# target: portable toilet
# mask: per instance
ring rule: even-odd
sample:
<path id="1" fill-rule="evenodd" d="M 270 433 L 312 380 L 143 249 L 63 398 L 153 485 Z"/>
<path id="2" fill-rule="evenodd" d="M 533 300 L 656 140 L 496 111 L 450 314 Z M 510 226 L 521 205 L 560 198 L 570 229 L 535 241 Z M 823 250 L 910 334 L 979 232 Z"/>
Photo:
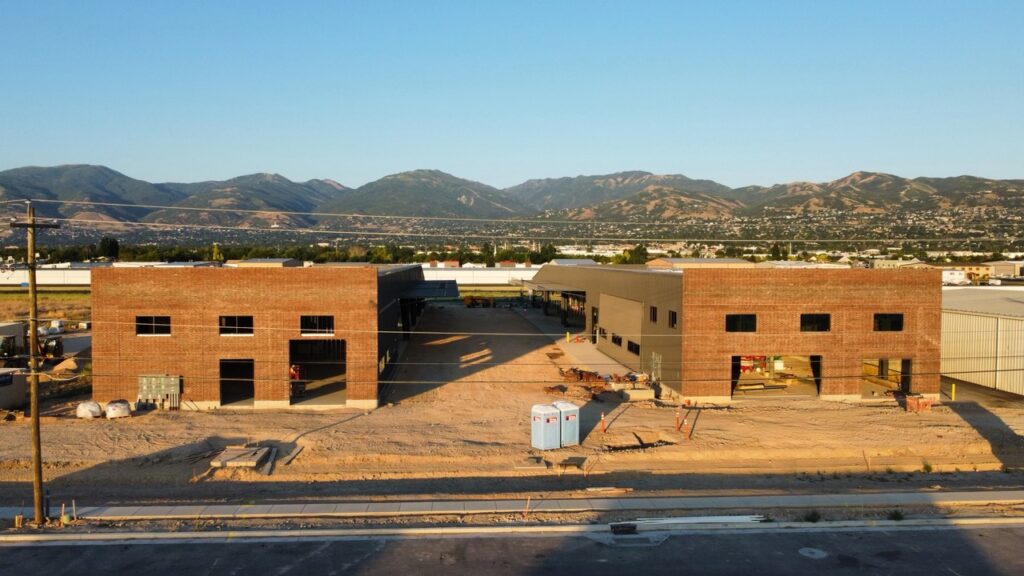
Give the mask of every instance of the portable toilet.
<path id="1" fill-rule="evenodd" d="M 559 411 L 560 419 L 560 444 L 562 447 L 579 445 L 579 431 L 580 427 L 579 418 L 579 407 L 569 402 L 561 401 L 556 401 L 551 405 Z"/>
<path id="2" fill-rule="evenodd" d="M 547 450 L 560 448 L 560 411 L 552 405 L 539 404 L 532 407 L 531 416 L 531 444 L 534 449 Z"/>

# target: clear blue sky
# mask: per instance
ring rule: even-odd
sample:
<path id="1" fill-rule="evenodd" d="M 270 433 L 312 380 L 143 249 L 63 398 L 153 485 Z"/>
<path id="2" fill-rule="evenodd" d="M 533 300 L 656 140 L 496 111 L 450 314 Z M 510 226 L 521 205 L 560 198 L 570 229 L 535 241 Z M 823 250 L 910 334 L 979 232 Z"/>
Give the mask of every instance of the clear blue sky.
<path id="1" fill-rule="evenodd" d="M 426 2 L 91 1 L 0 0 L 0 168 L 69 163 L 99 163 L 149 181 L 192 181 L 268 171 L 299 180 L 326 176 L 354 186 L 408 168 L 435 168 L 502 187 L 527 179 L 639 169 L 713 179 L 732 186 L 837 178 L 860 168 L 909 176 L 973 174 L 1001 178 L 1024 178 L 1024 2 L 941 1 L 559 2 Z"/>

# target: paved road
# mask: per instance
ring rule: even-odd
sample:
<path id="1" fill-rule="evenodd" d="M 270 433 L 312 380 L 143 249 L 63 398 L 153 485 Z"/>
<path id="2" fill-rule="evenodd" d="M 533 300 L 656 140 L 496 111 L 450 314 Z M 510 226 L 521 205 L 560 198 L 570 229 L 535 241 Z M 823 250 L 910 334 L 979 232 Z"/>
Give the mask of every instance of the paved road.
<path id="1" fill-rule="evenodd" d="M 969 529 L 867 529 L 819 531 L 791 530 L 759 533 L 709 532 L 665 536 L 613 537 L 562 536 L 483 538 L 433 538 L 273 541 L 244 541 L 209 543 L 139 544 L 27 547 L 4 547 L 0 552 L 0 574 L 143 574 L 147 576 L 227 574 L 325 575 L 332 574 L 578 574 L 587 576 L 640 574 L 878 574 L 929 575 L 1024 574 L 1024 557 L 1018 551 L 1024 539 L 1024 527 Z"/>

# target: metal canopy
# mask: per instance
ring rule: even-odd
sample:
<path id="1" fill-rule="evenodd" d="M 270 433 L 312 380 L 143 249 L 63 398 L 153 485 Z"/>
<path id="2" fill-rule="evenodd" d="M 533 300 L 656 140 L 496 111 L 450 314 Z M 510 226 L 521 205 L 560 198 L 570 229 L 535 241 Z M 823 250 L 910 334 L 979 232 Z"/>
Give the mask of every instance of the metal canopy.
<path id="1" fill-rule="evenodd" d="M 422 280 L 411 284 L 408 288 L 401 293 L 400 298 L 405 299 L 457 298 L 460 296 L 457 284 L 454 280 Z"/>
<path id="2" fill-rule="evenodd" d="M 534 291 L 547 292 L 586 292 L 583 289 L 576 287 L 564 284 L 549 282 L 538 282 L 524 279 L 523 284 L 524 287 Z"/>

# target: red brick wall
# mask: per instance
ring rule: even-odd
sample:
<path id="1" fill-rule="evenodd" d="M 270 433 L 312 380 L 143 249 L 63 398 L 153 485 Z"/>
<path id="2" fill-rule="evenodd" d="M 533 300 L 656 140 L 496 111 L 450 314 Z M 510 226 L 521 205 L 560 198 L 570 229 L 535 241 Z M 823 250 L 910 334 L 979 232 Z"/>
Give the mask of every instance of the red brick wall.
<path id="1" fill-rule="evenodd" d="M 909 358 L 913 360 L 912 392 L 937 394 L 939 389 L 941 314 L 941 271 L 924 269 L 906 270 L 772 270 L 689 269 L 683 273 L 682 348 L 682 375 L 684 396 L 729 396 L 731 392 L 731 358 L 735 355 L 822 355 L 821 395 L 859 395 L 862 361 L 871 358 Z M 757 333 L 726 333 L 725 314 L 752 313 L 757 315 Z M 800 332 L 801 313 L 831 313 L 831 331 L 826 333 Z M 873 315 L 878 312 L 904 313 L 903 332 L 874 332 Z"/>
<path id="2" fill-rule="evenodd" d="M 377 400 L 377 270 L 371 267 L 319 268 L 112 268 L 92 270 L 92 294 L 94 399 L 104 402 L 120 398 L 134 400 L 137 396 L 139 374 L 167 374 L 184 376 L 183 400 L 218 402 L 220 359 L 255 359 L 255 400 L 260 401 L 287 401 L 289 397 L 289 339 L 300 339 L 299 320 L 300 315 L 334 315 L 335 337 L 346 341 L 348 400 Z M 171 315 L 172 335 L 168 337 L 135 335 L 135 315 Z M 250 315 L 254 317 L 254 336 L 219 336 L 218 324 L 220 315 Z"/>

